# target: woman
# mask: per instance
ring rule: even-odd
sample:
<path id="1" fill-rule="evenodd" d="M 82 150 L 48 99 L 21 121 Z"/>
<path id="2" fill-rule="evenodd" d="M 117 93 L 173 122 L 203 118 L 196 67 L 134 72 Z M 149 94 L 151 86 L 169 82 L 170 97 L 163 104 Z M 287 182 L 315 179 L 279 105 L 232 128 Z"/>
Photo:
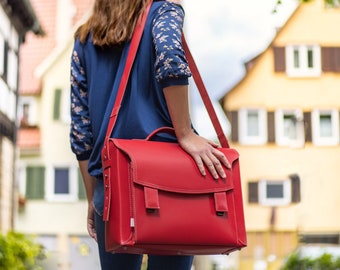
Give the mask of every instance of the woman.
<path id="1" fill-rule="evenodd" d="M 92 15 L 86 23 L 80 26 L 76 32 L 71 64 L 71 130 L 70 135 L 71 147 L 77 158 L 85 186 L 88 202 L 88 210 L 87 225 L 89 233 L 98 243 L 101 265 L 104 270 L 123 269 L 132 270 L 141 268 L 142 255 L 126 254 L 113 254 L 105 252 L 104 233 L 104 224 L 102 220 L 104 194 L 100 154 L 109 118 L 124 66 L 131 37 L 137 20 L 150 0 L 96 0 Z M 172 1 L 153 1 L 131 73 L 117 121 L 111 137 L 121 138 L 144 138 L 155 129 L 164 126 L 174 127 L 178 143 L 195 161 L 202 175 L 206 174 L 206 167 L 216 180 L 218 177 L 226 178 L 222 166 L 231 167 L 223 153 L 218 150 L 216 144 L 197 135 L 192 128 L 189 114 L 188 97 L 188 79 L 191 75 L 182 47 L 181 38 L 184 16 L 184 12 L 177 0 Z M 185 270 L 191 268 L 192 256 L 149 256 L 148 262 L 148 270 Z M 157 140 L 177 140 L 167 135 L 158 135 Z"/>

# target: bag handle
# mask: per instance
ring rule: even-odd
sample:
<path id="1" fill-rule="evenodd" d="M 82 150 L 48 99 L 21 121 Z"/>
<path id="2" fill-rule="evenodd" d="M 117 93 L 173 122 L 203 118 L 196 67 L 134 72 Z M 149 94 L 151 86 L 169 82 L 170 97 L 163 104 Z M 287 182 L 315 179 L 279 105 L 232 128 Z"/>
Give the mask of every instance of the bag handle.
<path id="1" fill-rule="evenodd" d="M 131 41 L 129 50 L 125 66 L 118 90 L 114 105 L 111 113 L 105 138 L 104 145 L 104 152 L 107 148 L 106 143 L 110 137 L 117 119 L 118 114 L 124 94 L 129 77 L 130 73 L 137 51 L 141 38 L 148 14 L 153 0 L 150 1 L 141 17 L 137 22 Z M 195 82 L 199 91 L 210 118 L 212 122 L 220 143 L 222 147 L 229 148 L 229 144 L 227 139 L 224 133 L 206 89 L 195 62 L 192 56 L 183 33 L 182 37 L 182 41 L 186 57 Z"/>

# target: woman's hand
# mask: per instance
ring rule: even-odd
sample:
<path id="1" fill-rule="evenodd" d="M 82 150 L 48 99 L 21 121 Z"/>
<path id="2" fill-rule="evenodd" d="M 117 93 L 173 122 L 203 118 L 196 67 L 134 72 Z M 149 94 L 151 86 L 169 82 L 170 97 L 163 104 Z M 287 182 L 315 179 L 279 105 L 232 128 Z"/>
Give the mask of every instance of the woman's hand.
<path id="1" fill-rule="evenodd" d="M 222 152 L 217 149 L 218 145 L 215 143 L 197 135 L 192 129 L 191 125 L 189 109 L 188 86 L 186 85 L 175 85 L 164 88 L 164 93 L 168 108 L 179 145 L 189 154 L 192 156 L 198 167 L 202 175 L 206 176 L 205 165 L 211 174 L 215 179 L 222 178 L 226 178 L 226 175 L 223 169 L 223 165 L 230 170 L 231 166 L 230 163 Z"/>
<path id="2" fill-rule="evenodd" d="M 96 241 L 97 241 L 97 237 L 95 225 L 94 212 L 94 207 L 93 203 L 89 203 L 88 206 L 87 226 L 87 229 L 90 236 L 92 238 Z"/>
<path id="3" fill-rule="evenodd" d="M 222 178 L 226 178 L 226 175 L 223 169 L 223 167 L 230 169 L 231 167 L 230 163 L 222 152 L 217 149 L 218 145 L 215 143 L 200 136 L 199 136 L 192 131 L 186 135 L 179 138 L 179 143 L 182 148 L 193 157 L 202 175 L 204 176 L 206 175 L 205 166 L 206 166 L 211 174 L 215 179 Z"/>

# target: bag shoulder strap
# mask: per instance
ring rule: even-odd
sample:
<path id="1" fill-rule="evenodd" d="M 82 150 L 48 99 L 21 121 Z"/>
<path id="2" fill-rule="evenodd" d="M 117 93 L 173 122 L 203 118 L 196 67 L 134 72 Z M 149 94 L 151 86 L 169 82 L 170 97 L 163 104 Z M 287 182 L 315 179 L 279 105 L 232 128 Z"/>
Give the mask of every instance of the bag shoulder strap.
<path id="1" fill-rule="evenodd" d="M 186 40 L 183 33 L 182 40 L 182 41 L 185 53 L 192 75 L 200 94 L 209 116 L 211 120 L 218 138 L 220 143 L 222 147 L 229 148 L 229 144 L 224 132 L 218 119 L 216 112 L 214 108 L 203 81 L 196 64 L 187 44 Z"/>
<path id="2" fill-rule="evenodd" d="M 112 132 L 117 119 L 118 114 L 132 67 L 143 31 L 150 7 L 151 7 L 152 2 L 151 0 L 145 11 L 137 23 L 131 40 L 130 47 L 127 58 L 125 66 L 121 80 L 118 90 L 116 99 L 111 113 L 107 130 L 105 138 L 105 142 L 108 140 Z M 183 34 L 182 37 L 182 41 L 186 57 L 194 80 L 196 84 L 213 125 L 221 146 L 225 148 L 229 148 L 229 144 L 227 138 L 224 133 L 214 108 L 204 84 L 199 72 L 196 64 L 193 58 Z M 105 143 L 104 144 L 105 149 Z"/>

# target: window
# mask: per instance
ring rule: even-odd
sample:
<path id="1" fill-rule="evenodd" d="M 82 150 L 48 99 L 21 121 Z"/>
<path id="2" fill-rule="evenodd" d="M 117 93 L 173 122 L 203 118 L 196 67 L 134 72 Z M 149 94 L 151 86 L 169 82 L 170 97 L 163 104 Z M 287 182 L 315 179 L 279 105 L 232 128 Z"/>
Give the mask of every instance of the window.
<path id="1" fill-rule="evenodd" d="M 267 141 L 267 122 L 266 111 L 263 109 L 241 109 L 239 112 L 239 128 L 240 136 L 239 134 L 240 140 L 239 138 L 241 144 L 265 144 Z"/>
<path id="2" fill-rule="evenodd" d="M 19 190 L 21 195 L 25 194 L 25 197 L 30 200 L 40 200 L 59 201 L 66 202 L 86 199 L 86 194 L 83 182 L 80 174 L 80 170 L 75 166 L 70 167 L 66 166 L 49 167 L 45 168 L 44 166 L 29 166 L 21 165 L 19 172 Z"/>
<path id="3" fill-rule="evenodd" d="M 4 81 L 4 80 L 1 79 L 1 76 L 0 79 L 0 111 L 1 111 L 6 114 L 7 114 L 8 106 L 9 95 L 9 91 L 8 87 Z"/>
<path id="4" fill-rule="evenodd" d="M 340 235 L 338 234 L 334 234 L 326 233 L 324 234 L 304 234 L 300 235 L 300 243 L 313 244 L 332 244 L 339 245 L 340 243 Z"/>
<path id="5" fill-rule="evenodd" d="M 276 125 L 275 132 L 276 144 L 284 146 L 299 147 L 303 146 L 304 142 L 304 130 L 303 115 L 300 110 L 278 110 L 275 114 L 275 121 Z"/>
<path id="6" fill-rule="evenodd" d="M 8 52 L 8 61 L 7 78 L 8 84 L 11 89 L 16 91 L 17 87 L 18 79 L 18 57 L 14 50 L 10 49 Z"/>
<path id="7" fill-rule="evenodd" d="M 271 206 L 284 205 L 291 203 L 297 203 L 301 202 L 301 181 L 299 175 L 294 173 L 289 175 L 286 180 L 270 180 L 248 181 L 248 203 L 252 204 L 256 204 L 258 203 Z"/>
<path id="8" fill-rule="evenodd" d="M 5 64 L 5 40 L 3 36 L 0 31 L 0 77 L 4 75 L 5 69 L 4 62 Z"/>
<path id="9" fill-rule="evenodd" d="M 321 58 L 320 47 L 317 45 L 292 45 L 286 47 L 286 51 L 287 75 L 294 77 L 315 76 L 319 76 L 321 73 Z"/>
<path id="10" fill-rule="evenodd" d="M 288 180 L 276 181 L 263 180 L 259 182 L 259 203 L 263 205 L 273 206 L 286 205 L 290 203 L 291 201 L 291 179 L 286 179 Z"/>
<path id="11" fill-rule="evenodd" d="M 312 113 L 312 133 L 313 143 L 316 145 L 335 145 L 339 143 L 339 116 L 337 110 L 314 110 Z"/>
<path id="12" fill-rule="evenodd" d="M 47 193 L 46 199 L 50 201 L 76 201 L 78 198 L 78 171 L 76 167 L 62 166 L 57 166 L 53 167 L 47 167 L 47 175 L 46 179 L 47 183 L 46 182 L 47 189 L 46 193 Z"/>
<path id="13" fill-rule="evenodd" d="M 21 126 L 33 126 L 37 124 L 37 120 L 36 113 L 37 105 L 35 99 L 32 97 L 20 97 L 19 101 L 18 116 L 19 121 Z"/>
<path id="14" fill-rule="evenodd" d="M 67 168 L 55 168 L 54 173 L 54 178 L 55 176 L 54 183 L 54 194 L 69 194 L 70 192 L 70 188 L 69 169 Z"/>
<path id="15" fill-rule="evenodd" d="M 69 89 L 56 89 L 54 93 L 54 97 L 53 116 L 53 120 L 57 120 L 61 121 L 65 123 L 70 123 L 70 96 Z"/>

